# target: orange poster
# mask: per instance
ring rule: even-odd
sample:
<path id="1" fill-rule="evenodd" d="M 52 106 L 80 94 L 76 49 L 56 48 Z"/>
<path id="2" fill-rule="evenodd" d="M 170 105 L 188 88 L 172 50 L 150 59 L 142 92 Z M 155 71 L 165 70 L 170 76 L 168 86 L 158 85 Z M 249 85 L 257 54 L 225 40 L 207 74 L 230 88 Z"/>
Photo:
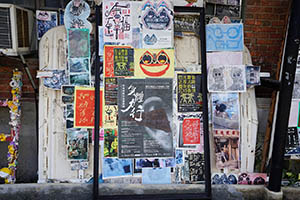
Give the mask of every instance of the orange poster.
<path id="1" fill-rule="evenodd" d="M 95 114 L 95 89 L 93 88 L 77 87 L 75 87 L 75 97 L 74 118 L 74 128 L 94 128 Z M 102 114 L 103 96 L 103 92 L 104 91 L 100 90 L 100 127 L 102 127 Z"/>

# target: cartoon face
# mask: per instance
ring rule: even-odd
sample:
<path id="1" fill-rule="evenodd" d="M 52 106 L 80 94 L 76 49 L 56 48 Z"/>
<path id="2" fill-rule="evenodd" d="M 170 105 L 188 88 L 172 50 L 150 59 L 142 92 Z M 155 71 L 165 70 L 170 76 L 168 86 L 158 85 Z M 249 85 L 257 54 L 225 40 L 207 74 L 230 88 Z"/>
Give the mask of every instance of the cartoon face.
<path id="1" fill-rule="evenodd" d="M 140 61 L 140 67 L 145 74 L 149 76 L 156 77 L 157 77 L 161 76 L 165 74 L 169 68 L 170 64 L 170 58 L 163 50 L 158 53 L 151 54 L 149 51 L 147 51 L 141 56 Z"/>
<path id="2" fill-rule="evenodd" d="M 150 3 L 146 5 L 146 12 L 142 18 L 142 22 L 145 26 L 147 29 L 158 30 L 166 30 L 169 26 L 171 22 L 171 18 L 169 12 L 169 11 L 164 3 L 162 3 L 159 5 L 153 5 Z"/>
<path id="3" fill-rule="evenodd" d="M 214 68 L 213 71 L 212 77 L 213 75 L 213 77 L 216 82 L 223 81 L 223 69 L 219 68 Z"/>
<path id="4" fill-rule="evenodd" d="M 232 68 L 231 74 L 231 78 L 232 78 L 234 82 L 237 81 L 241 81 L 242 79 L 242 70 L 239 68 Z"/>

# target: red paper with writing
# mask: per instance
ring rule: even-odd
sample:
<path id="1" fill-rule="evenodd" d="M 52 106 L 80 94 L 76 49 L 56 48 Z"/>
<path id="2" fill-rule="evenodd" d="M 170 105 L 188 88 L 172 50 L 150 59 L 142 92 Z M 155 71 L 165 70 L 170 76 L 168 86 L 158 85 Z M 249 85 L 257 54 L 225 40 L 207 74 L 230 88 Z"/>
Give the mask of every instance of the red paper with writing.
<path id="1" fill-rule="evenodd" d="M 200 119 L 184 119 L 182 127 L 183 141 L 184 144 L 200 144 Z"/>

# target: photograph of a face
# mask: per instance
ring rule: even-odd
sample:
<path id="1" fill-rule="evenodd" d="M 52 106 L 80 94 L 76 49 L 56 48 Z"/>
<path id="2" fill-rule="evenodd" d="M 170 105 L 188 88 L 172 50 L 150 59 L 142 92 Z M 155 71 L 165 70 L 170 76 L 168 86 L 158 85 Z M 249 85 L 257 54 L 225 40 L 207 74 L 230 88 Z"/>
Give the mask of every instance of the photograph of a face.
<path id="1" fill-rule="evenodd" d="M 87 160 L 88 158 L 88 131 L 79 131 L 72 129 L 67 129 L 67 145 L 68 159 L 71 160 Z"/>
<path id="2" fill-rule="evenodd" d="M 71 73 L 88 72 L 90 71 L 89 66 L 89 58 L 71 58 L 73 59 L 69 59 L 68 61 L 70 72 Z"/>

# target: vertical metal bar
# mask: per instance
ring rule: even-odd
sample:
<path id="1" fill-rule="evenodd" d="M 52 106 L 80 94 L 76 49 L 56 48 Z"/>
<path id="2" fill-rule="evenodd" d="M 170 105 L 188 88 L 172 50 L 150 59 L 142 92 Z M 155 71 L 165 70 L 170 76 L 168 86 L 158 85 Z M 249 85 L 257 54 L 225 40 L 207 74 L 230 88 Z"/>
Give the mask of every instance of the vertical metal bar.
<path id="1" fill-rule="evenodd" d="M 291 103 L 294 82 L 299 45 L 300 35 L 300 14 L 299 10 L 300 6 L 300 1 L 294 0 L 292 4 L 291 10 L 291 14 L 284 57 L 284 61 L 283 65 L 281 81 L 282 85 L 281 90 L 279 96 L 277 116 L 275 127 L 275 131 L 273 148 L 269 182 L 268 189 L 274 192 L 280 192 L 281 188 L 282 174 L 284 154 L 288 123 Z"/>
<path id="2" fill-rule="evenodd" d="M 93 198 L 94 200 L 98 199 L 99 183 L 99 135 L 100 107 L 100 67 L 99 46 L 99 32 L 98 27 L 100 24 L 101 17 L 100 14 L 100 6 L 96 6 L 96 51 L 95 80 L 95 113 L 94 134 L 94 158 L 93 179 Z"/>
<path id="3" fill-rule="evenodd" d="M 204 146 L 205 168 L 205 191 L 209 198 L 210 196 L 211 198 L 211 175 L 210 156 L 209 135 L 209 131 L 208 104 L 208 100 L 207 93 L 208 95 L 207 86 L 207 72 L 206 51 L 206 43 L 205 22 L 205 9 L 201 7 L 200 14 L 200 29 L 201 51 L 201 62 L 202 84 L 202 89 L 203 111 L 203 116 L 204 138 Z"/>

